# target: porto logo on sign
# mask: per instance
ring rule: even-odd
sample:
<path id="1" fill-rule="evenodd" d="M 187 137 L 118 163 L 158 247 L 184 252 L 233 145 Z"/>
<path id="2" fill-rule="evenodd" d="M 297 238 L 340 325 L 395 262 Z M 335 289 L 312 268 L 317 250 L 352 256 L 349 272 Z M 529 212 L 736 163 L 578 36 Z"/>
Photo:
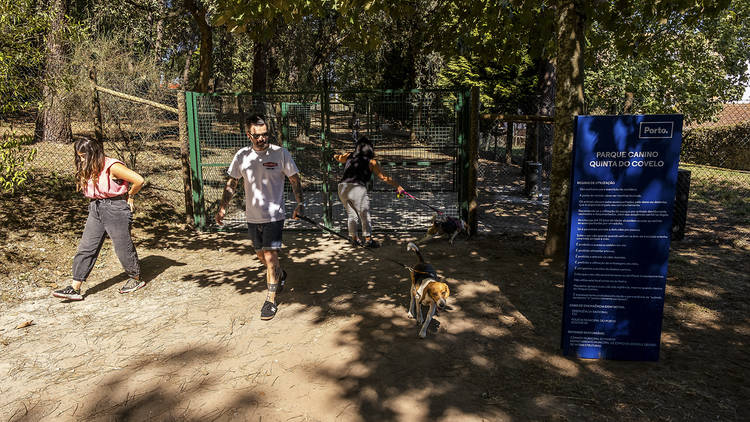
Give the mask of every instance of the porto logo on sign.
<path id="1" fill-rule="evenodd" d="M 644 139 L 656 139 L 660 138 L 667 139 L 671 139 L 673 135 L 673 122 L 640 122 L 639 138 Z"/>

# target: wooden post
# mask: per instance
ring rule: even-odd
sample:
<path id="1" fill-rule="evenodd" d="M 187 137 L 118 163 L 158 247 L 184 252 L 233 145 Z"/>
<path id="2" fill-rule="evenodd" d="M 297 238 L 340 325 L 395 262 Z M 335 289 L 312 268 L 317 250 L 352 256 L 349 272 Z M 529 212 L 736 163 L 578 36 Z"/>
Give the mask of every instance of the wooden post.
<path id="1" fill-rule="evenodd" d="M 94 126 L 95 138 L 99 143 L 103 143 L 104 138 L 103 131 L 103 122 L 99 97 L 97 89 L 97 75 L 95 66 L 91 66 L 89 73 L 89 77 L 91 85 L 92 96 L 91 109 L 94 119 Z"/>
<path id="2" fill-rule="evenodd" d="M 185 92 L 181 90 L 177 92 L 178 119 L 180 154 L 184 190 L 185 208 L 185 221 L 187 225 L 192 226 L 194 212 L 193 205 L 191 178 L 191 173 L 189 155 L 189 141 L 187 125 L 187 116 L 185 100 Z"/>
<path id="3" fill-rule="evenodd" d="M 468 142 L 468 162 L 467 199 L 469 206 L 468 222 L 470 235 L 476 234 L 478 225 L 477 213 L 478 209 L 477 196 L 478 153 L 479 133 L 479 88 L 475 86 L 471 88 L 470 111 L 470 132 Z"/>

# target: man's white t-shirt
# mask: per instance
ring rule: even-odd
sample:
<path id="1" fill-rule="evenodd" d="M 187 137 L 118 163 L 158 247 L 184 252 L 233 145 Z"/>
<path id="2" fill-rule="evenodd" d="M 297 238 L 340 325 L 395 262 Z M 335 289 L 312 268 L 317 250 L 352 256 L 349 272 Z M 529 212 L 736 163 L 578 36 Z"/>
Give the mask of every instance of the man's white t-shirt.
<path id="1" fill-rule="evenodd" d="M 284 202 L 284 178 L 298 173 L 299 171 L 288 150 L 280 146 L 271 144 L 266 150 L 258 152 L 250 146 L 240 149 L 235 155 L 227 172 L 229 176 L 236 179 L 244 178 L 246 221 L 250 223 L 266 223 L 285 219 Z"/>

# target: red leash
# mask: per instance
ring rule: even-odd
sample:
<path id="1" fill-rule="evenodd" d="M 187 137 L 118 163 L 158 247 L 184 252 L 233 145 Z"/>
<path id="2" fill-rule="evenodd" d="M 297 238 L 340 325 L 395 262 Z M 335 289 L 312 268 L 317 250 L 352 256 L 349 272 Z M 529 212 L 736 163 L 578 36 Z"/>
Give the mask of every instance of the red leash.
<path id="1" fill-rule="evenodd" d="M 403 193 L 423 205 L 427 206 L 427 207 L 441 215 L 445 215 L 445 213 L 440 210 L 417 198 L 412 195 L 406 191 L 404 189 Z"/>

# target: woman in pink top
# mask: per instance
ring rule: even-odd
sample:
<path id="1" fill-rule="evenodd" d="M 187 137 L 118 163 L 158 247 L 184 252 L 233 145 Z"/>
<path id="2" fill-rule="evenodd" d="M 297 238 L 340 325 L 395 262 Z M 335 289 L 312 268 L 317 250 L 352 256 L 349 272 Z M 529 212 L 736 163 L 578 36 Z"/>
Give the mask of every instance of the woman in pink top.
<path id="1" fill-rule="evenodd" d="M 140 268 L 137 254 L 131 236 L 132 214 L 134 210 L 133 196 L 140 190 L 144 183 L 143 177 L 126 167 L 121 161 L 105 156 L 102 144 L 92 139 L 84 137 L 78 139 L 74 145 L 75 178 L 77 190 L 82 191 L 85 196 L 91 199 L 88 208 L 89 212 L 83 234 L 73 261 L 73 270 L 72 283 L 63 289 L 54 291 L 52 296 L 73 300 L 82 300 L 81 286 L 90 273 L 95 263 L 106 235 L 111 238 L 117 256 L 129 277 L 125 284 L 119 289 L 119 293 L 129 293 L 144 286 L 145 282 L 140 279 Z"/>

